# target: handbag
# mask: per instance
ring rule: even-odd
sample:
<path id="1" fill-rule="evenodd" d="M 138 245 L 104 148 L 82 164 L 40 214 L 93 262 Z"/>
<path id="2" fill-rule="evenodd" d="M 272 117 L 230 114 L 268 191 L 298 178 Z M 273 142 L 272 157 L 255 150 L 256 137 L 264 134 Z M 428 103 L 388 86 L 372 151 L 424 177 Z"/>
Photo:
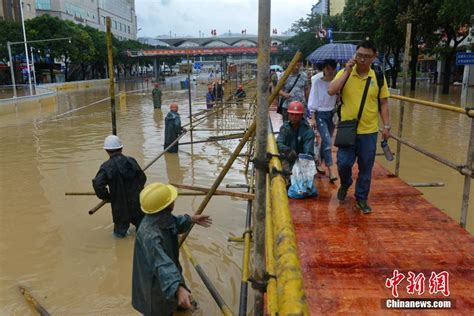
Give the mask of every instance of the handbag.
<path id="1" fill-rule="evenodd" d="M 335 139 L 334 145 L 339 148 L 343 148 L 353 146 L 355 145 L 357 132 L 358 123 L 362 115 L 362 114 L 371 80 L 371 77 L 368 77 L 364 90 L 361 101 L 358 114 L 357 119 L 348 120 L 344 121 L 340 121 L 337 126 L 337 131 Z"/>
<path id="2" fill-rule="evenodd" d="M 277 112 L 278 114 L 282 114 L 283 109 L 283 105 L 286 99 L 286 98 L 283 97 L 281 95 L 279 98 L 279 103 L 277 108 Z M 288 89 L 287 93 L 290 93 L 295 86 L 301 75 L 301 73 L 299 73 L 293 84 L 289 90 Z"/>

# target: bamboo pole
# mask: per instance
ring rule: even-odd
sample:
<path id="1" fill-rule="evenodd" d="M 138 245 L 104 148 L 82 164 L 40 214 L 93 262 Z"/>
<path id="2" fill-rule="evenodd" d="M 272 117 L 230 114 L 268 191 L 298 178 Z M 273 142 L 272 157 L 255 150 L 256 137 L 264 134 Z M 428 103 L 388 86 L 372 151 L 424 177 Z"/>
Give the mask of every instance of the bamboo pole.
<path id="1" fill-rule="evenodd" d="M 256 171 L 255 211 L 254 236 L 254 265 L 253 278 L 258 282 L 264 282 L 265 266 L 265 222 L 266 200 L 266 180 L 267 170 L 266 166 L 262 166 L 266 160 L 267 146 L 268 120 L 268 99 L 270 46 L 270 36 L 271 0 L 259 0 L 258 17 L 258 52 L 257 75 L 257 97 L 255 147 L 255 160 L 260 163 L 255 167 Z M 263 315 L 264 311 L 264 289 L 255 290 L 254 315 L 259 316 Z"/>
<path id="2" fill-rule="evenodd" d="M 218 190 L 216 189 L 213 194 L 227 195 L 228 196 L 237 197 L 252 200 L 255 198 L 254 194 L 249 193 L 245 192 L 238 192 L 226 190 Z M 172 185 L 178 188 L 190 190 L 193 190 L 205 193 L 208 193 L 210 190 L 210 188 L 200 186 L 183 184 L 169 183 Z"/>
<path id="3" fill-rule="evenodd" d="M 112 130 L 112 134 L 117 136 L 116 117 L 115 95 L 114 74 L 113 62 L 112 45 L 111 19 L 108 15 L 106 18 L 106 40 L 107 44 L 108 62 L 109 87 L 109 91 L 111 102 L 111 108 Z"/>
<path id="4" fill-rule="evenodd" d="M 19 286 L 19 290 L 24 297 L 28 304 L 33 308 L 34 308 L 37 313 L 41 316 L 50 316 L 50 313 L 33 297 L 28 290 L 21 286 Z"/>
<path id="5" fill-rule="evenodd" d="M 156 157 L 148 164 L 143 168 L 143 171 L 147 170 L 150 166 L 160 158 L 173 146 L 177 143 L 178 143 L 179 139 L 183 137 L 187 132 L 184 132 L 174 141 L 167 147 Z M 104 200 L 100 202 L 96 205 L 96 206 L 89 210 L 87 214 L 92 215 L 96 212 L 108 202 Z M 209 116 L 217 113 L 217 111 L 214 111 L 199 119 L 195 122 L 195 126 L 203 122 L 205 118 Z M 185 127 L 189 125 L 189 123 L 183 126 L 184 127 Z"/>
<path id="6" fill-rule="evenodd" d="M 410 54 L 411 32 L 411 23 L 407 23 L 406 30 L 406 36 L 404 52 L 403 69 L 403 79 L 402 94 L 406 94 L 408 75 L 408 65 Z M 404 104 L 403 100 L 400 104 L 399 115 L 398 134 L 397 134 L 399 138 L 402 138 L 403 127 L 404 113 Z M 395 176 L 399 176 L 401 153 L 401 144 L 397 143 L 396 153 L 395 170 Z"/>
<path id="7" fill-rule="evenodd" d="M 186 244 L 182 244 L 182 249 L 190 261 L 203 282 L 206 287 L 217 304 L 225 316 L 229 316 L 233 315 L 233 314 L 228 305 L 227 305 L 222 297 L 200 265 L 192 255 Z"/>

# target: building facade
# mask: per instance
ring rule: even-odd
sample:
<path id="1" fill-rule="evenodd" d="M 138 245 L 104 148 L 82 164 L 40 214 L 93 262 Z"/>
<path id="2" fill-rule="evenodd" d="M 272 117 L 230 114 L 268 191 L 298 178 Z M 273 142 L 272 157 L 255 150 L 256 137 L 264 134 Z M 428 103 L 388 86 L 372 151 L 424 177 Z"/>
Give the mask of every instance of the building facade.
<path id="1" fill-rule="evenodd" d="M 2 0 L 0 7 L 0 20 L 12 21 L 16 21 L 20 22 L 21 20 L 20 3 L 23 2 L 24 4 L 24 10 L 23 12 L 25 20 L 33 18 L 36 16 L 35 4 L 35 0 Z"/>
<path id="2" fill-rule="evenodd" d="M 343 12 L 345 6 L 346 0 L 318 0 L 313 6 L 311 9 L 312 14 L 331 15 L 331 16 L 335 15 L 340 14 Z"/>
<path id="3" fill-rule="evenodd" d="M 316 4 L 311 8 L 311 12 L 314 16 L 314 14 L 324 15 L 328 15 L 329 11 L 329 0 L 318 0 Z"/>
<path id="4" fill-rule="evenodd" d="M 112 33 L 120 40 L 130 39 L 137 40 L 137 22 L 135 8 L 135 0 L 2 0 L 2 5 L 0 13 L 0 19 L 12 21 L 21 21 L 19 8 L 20 2 L 24 2 L 24 15 L 25 19 L 30 19 L 44 14 L 57 17 L 63 20 L 69 20 L 75 23 L 89 26 L 104 31 L 106 30 L 105 20 L 107 16 L 111 17 L 111 25 Z"/>

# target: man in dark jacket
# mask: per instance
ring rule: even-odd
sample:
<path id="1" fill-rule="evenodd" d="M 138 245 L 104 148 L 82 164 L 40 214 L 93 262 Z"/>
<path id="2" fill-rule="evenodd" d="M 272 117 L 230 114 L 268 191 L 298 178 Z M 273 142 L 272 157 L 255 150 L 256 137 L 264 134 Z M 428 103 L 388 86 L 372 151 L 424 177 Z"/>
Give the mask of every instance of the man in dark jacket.
<path id="1" fill-rule="evenodd" d="M 146 214 L 137 233 L 134 250 L 132 282 L 132 306 L 138 311 L 147 316 L 170 316 L 178 306 L 184 308 L 191 308 L 191 299 L 190 292 L 185 283 L 179 259 L 179 252 L 178 235 L 188 231 L 193 223 L 209 228 L 212 221 L 208 215 L 196 215 L 192 216 L 186 215 L 175 216 L 171 214 L 174 207 L 174 202 L 177 197 L 177 189 L 173 186 L 160 183 L 154 183 L 147 186 L 140 194 L 141 209 Z"/>
<path id="2" fill-rule="evenodd" d="M 277 141 L 279 152 L 285 155 L 285 157 L 282 161 L 282 166 L 284 170 L 290 172 L 299 154 L 308 154 L 314 157 L 314 132 L 304 117 L 305 109 L 303 104 L 298 101 L 293 101 L 288 106 L 288 121 L 284 122 L 280 129 Z M 288 176 L 286 180 L 290 180 Z"/>
<path id="3" fill-rule="evenodd" d="M 165 118 L 165 139 L 164 148 L 166 148 L 178 138 L 185 130 L 181 127 L 181 123 L 180 116 L 178 112 L 178 104 L 172 103 L 170 106 L 170 110 Z M 178 143 L 175 144 L 166 152 L 171 153 L 177 153 L 178 149 Z"/>
<path id="4" fill-rule="evenodd" d="M 122 153 L 123 146 L 120 139 L 114 135 L 109 135 L 104 142 L 104 148 L 107 152 L 110 158 L 102 164 L 96 176 L 92 181 L 93 187 L 98 198 L 111 202 L 112 214 L 114 225 L 114 235 L 121 238 L 125 237 L 131 222 L 138 230 L 141 221 L 144 215 L 140 210 L 139 193 L 143 188 L 146 181 L 146 176 L 134 158 L 125 156 Z"/>

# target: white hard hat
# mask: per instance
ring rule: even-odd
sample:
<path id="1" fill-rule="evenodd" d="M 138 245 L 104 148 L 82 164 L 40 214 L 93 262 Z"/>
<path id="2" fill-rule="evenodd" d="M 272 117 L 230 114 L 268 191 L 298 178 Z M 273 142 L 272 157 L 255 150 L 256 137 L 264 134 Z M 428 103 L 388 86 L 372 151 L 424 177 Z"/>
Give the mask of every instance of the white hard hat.
<path id="1" fill-rule="evenodd" d="M 105 139 L 103 148 L 106 150 L 115 150 L 123 148 L 123 145 L 119 137 L 115 135 L 110 135 L 105 138 Z"/>

